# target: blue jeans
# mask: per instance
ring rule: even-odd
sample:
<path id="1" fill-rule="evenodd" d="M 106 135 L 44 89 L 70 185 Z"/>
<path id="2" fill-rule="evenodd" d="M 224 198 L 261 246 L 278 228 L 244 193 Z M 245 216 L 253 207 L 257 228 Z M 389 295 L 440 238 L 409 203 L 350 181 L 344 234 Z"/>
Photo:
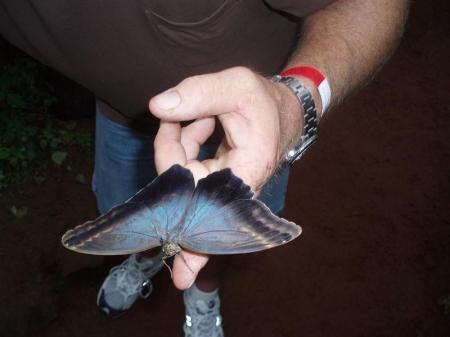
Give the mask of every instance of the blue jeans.
<path id="1" fill-rule="evenodd" d="M 92 187 L 97 199 L 99 211 L 103 214 L 116 205 L 122 203 L 155 178 L 157 174 L 154 164 L 153 147 L 154 136 L 141 133 L 117 123 L 104 116 L 97 107 L 96 118 L 95 155 L 95 165 L 92 183 Z M 279 213 L 283 210 L 288 180 L 289 169 L 285 168 L 270 180 L 264 187 L 259 199 L 265 203 L 274 213 Z M 200 152 L 199 159 L 213 158 L 217 145 L 213 146 L 203 146 Z"/>

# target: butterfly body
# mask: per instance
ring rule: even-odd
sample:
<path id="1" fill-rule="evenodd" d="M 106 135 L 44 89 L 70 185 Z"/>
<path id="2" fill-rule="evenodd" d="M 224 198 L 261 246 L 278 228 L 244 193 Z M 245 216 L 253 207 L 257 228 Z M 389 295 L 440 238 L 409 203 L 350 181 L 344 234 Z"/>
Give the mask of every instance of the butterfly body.
<path id="1" fill-rule="evenodd" d="M 197 186 L 190 171 L 178 165 L 174 165 L 137 193 L 123 204 L 113 207 L 110 211 L 94 220 L 89 221 L 66 232 L 61 239 L 66 248 L 82 253 L 100 255 L 115 255 L 136 253 L 161 246 L 166 258 L 175 255 L 183 249 L 205 254 L 234 254 L 255 252 L 284 244 L 299 236 L 301 232 L 300 226 L 274 215 L 262 202 L 254 199 L 250 188 L 228 169 L 212 173 L 204 179 L 199 180 Z"/>
<path id="2" fill-rule="evenodd" d="M 181 247 L 177 244 L 173 242 L 167 241 L 169 242 L 165 242 L 162 246 L 162 251 L 163 255 L 162 258 L 165 259 L 169 258 L 181 252 Z"/>

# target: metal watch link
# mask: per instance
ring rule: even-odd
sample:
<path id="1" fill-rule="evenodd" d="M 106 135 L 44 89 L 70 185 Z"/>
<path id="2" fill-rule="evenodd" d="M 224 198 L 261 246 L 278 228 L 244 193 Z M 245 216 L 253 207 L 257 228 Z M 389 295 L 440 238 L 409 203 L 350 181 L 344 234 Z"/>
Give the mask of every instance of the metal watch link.
<path id="1" fill-rule="evenodd" d="M 276 75 L 270 81 L 283 83 L 285 85 L 294 93 L 302 106 L 304 111 L 304 124 L 300 140 L 300 144 L 296 145 L 294 148 L 289 150 L 285 158 L 286 164 L 291 165 L 302 156 L 307 149 L 318 139 L 318 125 L 316 107 L 312 96 L 309 90 L 301 84 L 299 80 L 293 77 Z"/>

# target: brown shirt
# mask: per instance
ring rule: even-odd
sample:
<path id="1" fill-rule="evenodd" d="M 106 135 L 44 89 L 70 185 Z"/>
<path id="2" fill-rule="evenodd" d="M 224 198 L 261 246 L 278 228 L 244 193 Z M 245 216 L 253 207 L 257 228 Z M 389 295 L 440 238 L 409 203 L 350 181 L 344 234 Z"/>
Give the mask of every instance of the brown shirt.
<path id="1" fill-rule="evenodd" d="M 107 104 L 106 113 L 115 120 L 128 125 L 137 122 L 141 124 L 155 124 L 147 108 L 149 98 L 191 75 L 212 72 L 238 65 L 247 66 L 265 75 L 277 73 L 286 61 L 297 40 L 299 18 L 323 7 L 333 0 L 107 0 L 0 0 L 0 32 L 8 40 L 37 59 L 61 72 L 86 87 Z"/>

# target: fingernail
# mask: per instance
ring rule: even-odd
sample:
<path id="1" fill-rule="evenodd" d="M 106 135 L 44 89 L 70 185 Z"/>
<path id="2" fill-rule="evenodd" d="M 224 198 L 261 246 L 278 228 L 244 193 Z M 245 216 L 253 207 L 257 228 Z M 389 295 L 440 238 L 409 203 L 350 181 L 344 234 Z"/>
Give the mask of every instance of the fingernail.
<path id="1" fill-rule="evenodd" d="M 155 97 L 154 102 L 155 105 L 160 108 L 166 110 L 172 109 L 176 107 L 180 104 L 181 100 L 181 98 L 179 94 L 176 90 L 170 90 L 172 91 L 167 91 Z"/>

